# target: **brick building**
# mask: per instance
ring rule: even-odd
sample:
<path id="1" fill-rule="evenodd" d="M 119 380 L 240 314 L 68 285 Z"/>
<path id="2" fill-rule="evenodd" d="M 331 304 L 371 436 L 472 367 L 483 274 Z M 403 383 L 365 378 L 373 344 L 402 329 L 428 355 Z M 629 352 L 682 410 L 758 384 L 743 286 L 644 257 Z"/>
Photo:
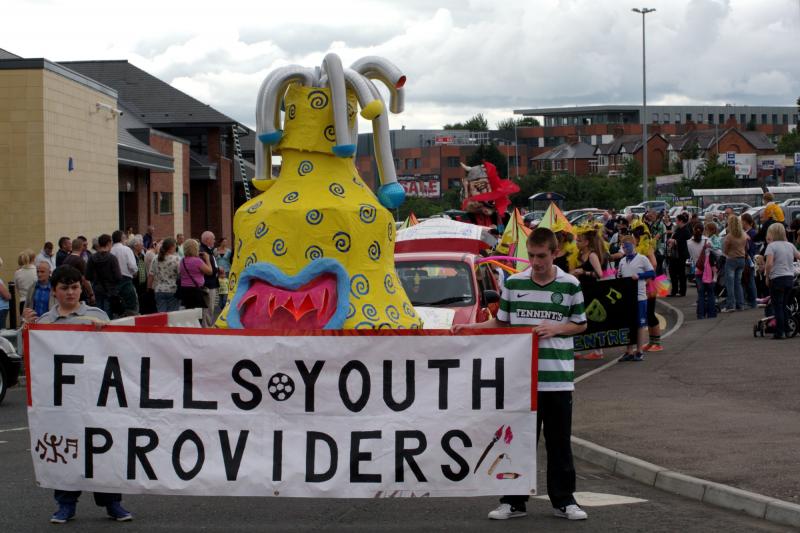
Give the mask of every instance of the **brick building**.
<path id="1" fill-rule="evenodd" d="M 626 161 L 633 158 L 642 166 L 644 152 L 642 148 L 642 140 L 641 135 L 618 135 L 609 143 L 602 144 L 596 147 L 595 152 L 597 159 L 597 172 L 601 174 L 614 175 L 622 174 Z M 647 142 L 648 164 L 648 175 L 654 176 L 665 172 L 668 165 L 667 155 L 669 142 L 663 135 L 656 133 L 649 135 Z"/>
<path id="2" fill-rule="evenodd" d="M 531 171 L 542 173 L 563 173 L 578 176 L 597 173 L 597 157 L 595 153 L 595 147 L 579 141 L 572 141 L 558 146 L 552 149 L 533 157 L 530 162 Z"/>

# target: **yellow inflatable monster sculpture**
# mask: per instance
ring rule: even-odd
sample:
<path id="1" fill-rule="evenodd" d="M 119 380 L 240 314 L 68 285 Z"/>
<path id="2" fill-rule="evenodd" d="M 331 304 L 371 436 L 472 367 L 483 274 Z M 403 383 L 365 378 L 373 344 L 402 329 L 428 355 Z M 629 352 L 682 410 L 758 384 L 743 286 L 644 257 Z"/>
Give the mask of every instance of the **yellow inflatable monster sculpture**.
<path id="1" fill-rule="evenodd" d="M 344 70 L 337 56 L 329 53 L 320 70 L 289 66 L 272 73 L 260 88 L 257 112 L 257 127 L 262 150 L 257 149 L 255 187 L 262 192 L 238 208 L 234 218 L 235 243 L 230 279 L 231 298 L 216 323 L 217 327 L 272 329 L 417 329 L 423 326 L 397 277 L 394 266 L 395 223 L 388 209 L 403 202 L 403 188 L 396 182 L 384 103 L 372 79 L 386 83 L 391 93 L 391 111 L 402 111 L 404 75 L 382 58 L 365 58 Z M 373 121 L 377 161 L 382 184 L 376 197 L 359 176 L 354 164 L 357 104 L 362 108 L 361 115 Z M 282 155 L 281 171 L 277 179 L 270 176 L 272 152 Z M 281 107 L 285 110 L 284 129 L 280 129 Z"/>

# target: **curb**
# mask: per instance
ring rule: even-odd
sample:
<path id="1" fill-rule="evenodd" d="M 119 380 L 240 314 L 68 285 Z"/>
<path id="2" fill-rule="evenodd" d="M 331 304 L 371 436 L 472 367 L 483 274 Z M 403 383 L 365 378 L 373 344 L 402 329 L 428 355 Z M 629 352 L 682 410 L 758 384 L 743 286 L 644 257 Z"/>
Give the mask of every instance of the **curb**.
<path id="1" fill-rule="evenodd" d="M 800 505 L 714 482 L 671 471 L 665 468 L 598 445 L 574 436 L 571 439 L 573 453 L 576 457 L 604 468 L 612 472 L 662 490 L 711 505 L 743 513 L 775 523 L 800 528 Z"/>

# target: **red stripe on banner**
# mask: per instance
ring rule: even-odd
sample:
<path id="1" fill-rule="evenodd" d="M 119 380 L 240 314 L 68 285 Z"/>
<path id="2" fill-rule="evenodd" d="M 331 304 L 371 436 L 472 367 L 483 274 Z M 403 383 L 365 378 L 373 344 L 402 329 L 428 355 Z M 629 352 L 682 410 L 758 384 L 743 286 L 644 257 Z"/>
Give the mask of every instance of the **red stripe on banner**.
<path id="1" fill-rule="evenodd" d="M 138 326 L 157 326 L 163 327 L 168 326 L 168 315 L 165 311 L 161 313 L 157 313 L 146 315 L 136 316 L 134 320 L 137 327 Z"/>
<path id="2" fill-rule="evenodd" d="M 538 354 L 539 342 L 537 333 L 532 333 L 531 367 L 531 386 L 530 403 L 531 411 L 537 411 L 538 391 Z"/>
<path id="3" fill-rule="evenodd" d="M 342 337 L 349 336 L 364 336 L 368 337 L 383 336 L 465 336 L 488 335 L 511 335 L 521 333 L 515 328 L 464 329 L 455 334 L 448 329 L 428 330 L 273 330 L 199 328 L 183 327 L 143 326 L 79 325 L 44 324 L 32 324 L 28 327 L 33 330 L 54 331 L 86 331 L 153 334 L 154 333 L 173 334 L 255 336 L 267 337 L 320 336 Z"/>
<path id="4" fill-rule="evenodd" d="M 29 331 L 29 325 L 25 324 L 23 328 L 24 360 L 25 359 L 24 363 L 26 380 L 27 400 L 27 406 L 32 407 L 31 379 L 30 364 L 30 354 Z"/>

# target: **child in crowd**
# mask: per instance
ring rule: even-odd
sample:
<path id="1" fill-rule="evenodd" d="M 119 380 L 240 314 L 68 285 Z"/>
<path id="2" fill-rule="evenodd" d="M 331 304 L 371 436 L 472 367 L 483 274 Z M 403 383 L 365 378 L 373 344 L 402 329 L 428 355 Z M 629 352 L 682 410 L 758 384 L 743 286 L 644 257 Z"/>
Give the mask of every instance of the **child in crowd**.
<path id="1" fill-rule="evenodd" d="M 647 303 L 646 280 L 655 277 L 655 271 L 649 259 L 643 255 L 636 252 L 636 242 L 634 236 L 626 235 L 621 239 L 623 255 L 619 262 L 617 277 L 624 278 L 630 278 L 637 280 L 638 322 L 638 328 L 636 344 L 629 344 L 619 361 L 644 361 L 643 350 L 647 333 Z"/>
<path id="2" fill-rule="evenodd" d="M 698 294 L 697 301 L 697 319 L 716 318 L 716 306 L 715 287 L 718 271 L 716 258 L 711 241 L 707 241 L 698 259 L 695 269 L 695 278 L 697 285 Z"/>

